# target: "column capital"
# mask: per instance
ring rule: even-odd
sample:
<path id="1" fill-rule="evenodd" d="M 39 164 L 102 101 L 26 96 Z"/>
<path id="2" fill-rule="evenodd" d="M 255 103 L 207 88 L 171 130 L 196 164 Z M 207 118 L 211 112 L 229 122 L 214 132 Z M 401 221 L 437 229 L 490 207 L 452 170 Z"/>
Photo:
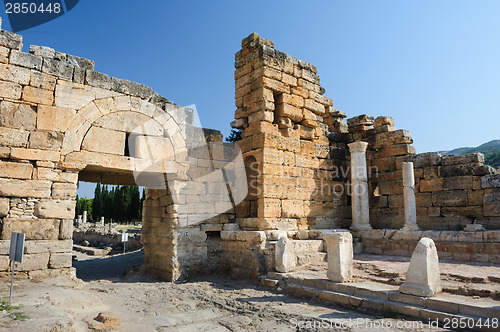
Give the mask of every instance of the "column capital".
<path id="1" fill-rule="evenodd" d="M 348 146 L 350 151 L 353 152 L 365 153 L 369 144 L 367 142 L 357 141 L 359 142 L 355 142 L 348 144 Z"/>

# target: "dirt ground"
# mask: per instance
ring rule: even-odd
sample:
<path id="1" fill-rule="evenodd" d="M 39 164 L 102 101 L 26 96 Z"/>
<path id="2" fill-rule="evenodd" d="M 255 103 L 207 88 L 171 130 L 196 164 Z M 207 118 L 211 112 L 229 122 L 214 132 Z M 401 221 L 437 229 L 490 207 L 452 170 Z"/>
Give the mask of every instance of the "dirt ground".
<path id="1" fill-rule="evenodd" d="M 441 330 L 420 322 L 369 316 L 340 308 L 305 301 L 285 295 L 265 290 L 245 281 L 232 280 L 219 276 L 211 276 L 178 284 L 150 280 L 134 271 L 123 275 L 126 269 L 142 263 L 143 252 L 136 252 L 101 258 L 96 258 L 78 253 L 78 261 L 74 263 L 79 279 L 55 278 L 40 281 L 16 280 L 14 290 L 14 304 L 22 304 L 24 308 L 0 311 L 0 331 L 89 331 L 89 324 L 97 328 L 93 319 L 101 312 L 111 312 L 122 319 L 118 331 L 327 331 L 367 331 L 371 330 L 398 331 L 437 331 Z M 2 280 L 0 297 L 9 299 L 9 280 Z"/>

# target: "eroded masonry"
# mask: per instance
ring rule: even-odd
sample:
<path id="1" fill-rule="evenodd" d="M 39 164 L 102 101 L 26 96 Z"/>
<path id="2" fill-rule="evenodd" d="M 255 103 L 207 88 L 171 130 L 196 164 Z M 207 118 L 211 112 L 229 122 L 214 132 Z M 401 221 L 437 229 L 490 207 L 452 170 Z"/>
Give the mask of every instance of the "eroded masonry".
<path id="1" fill-rule="evenodd" d="M 233 127 L 242 130 L 243 139 L 235 144 L 222 143 L 220 132 L 195 127 L 194 111 L 176 105 L 152 91 L 150 87 L 95 72 L 93 61 L 54 51 L 47 47 L 31 46 L 28 53 L 22 52 L 22 36 L 0 31 L 0 271 L 9 272 L 8 249 L 11 231 L 27 233 L 25 262 L 17 268 L 32 277 L 72 274 L 71 261 L 73 223 L 78 180 L 108 184 L 139 184 L 147 187 L 144 205 L 142 236 L 145 254 L 144 269 L 166 280 L 174 280 L 215 269 L 250 278 L 275 270 L 275 250 L 294 253 L 277 265 L 303 266 L 316 259 L 322 259 L 323 241 L 333 229 L 350 229 L 357 250 L 372 253 L 409 256 L 422 236 L 434 239 L 440 257 L 461 260 L 500 262 L 500 177 L 492 167 L 485 166 L 483 155 L 443 156 L 436 153 L 416 155 L 409 131 L 396 129 L 393 118 L 362 115 L 345 120 L 346 114 L 334 108 L 332 99 L 326 97 L 315 66 L 274 49 L 274 43 L 254 33 L 243 40 L 235 62 L 236 115 Z"/>

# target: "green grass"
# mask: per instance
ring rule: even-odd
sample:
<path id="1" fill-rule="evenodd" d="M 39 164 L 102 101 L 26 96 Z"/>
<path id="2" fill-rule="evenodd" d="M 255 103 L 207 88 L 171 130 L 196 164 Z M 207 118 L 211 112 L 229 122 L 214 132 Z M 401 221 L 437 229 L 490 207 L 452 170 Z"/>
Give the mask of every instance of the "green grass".
<path id="1" fill-rule="evenodd" d="M 17 320 L 24 321 L 30 318 L 29 316 L 22 312 L 17 312 L 9 314 L 9 317 L 13 319 L 13 320 Z"/>
<path id="2" fill-rule="evenodd" d="M 19 309 L 23 308 L 23 304 L 15 306 L 10 305 L 8 300 L 4 299 L 3 299 L 1 300 L 0 301 L 0 309 L 1 311 L 15 309 Z"/>

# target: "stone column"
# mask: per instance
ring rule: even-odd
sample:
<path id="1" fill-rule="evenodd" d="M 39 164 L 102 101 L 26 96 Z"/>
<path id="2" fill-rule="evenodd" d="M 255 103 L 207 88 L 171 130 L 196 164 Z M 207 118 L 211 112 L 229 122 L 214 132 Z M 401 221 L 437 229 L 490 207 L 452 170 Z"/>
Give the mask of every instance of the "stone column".
<path id="1" fill-rule="evenodd" d="M 83 211 L 83 220 L 82 218 L 83 224 L 86 224 L 87 220 L 87 211 Z"/>
<path id="2" fill-rule="evenodd" d="M 353 142 L 355 143 L 348 144 L 351 155 L 351 170 L 352 192 L 352 224 L 350 229 L 355 231 L 372 229 L 372 228 L 369 222 L 369 201 L 367 176 L 366 157 L 365 153 L 369 143 L 363 142 Z"/>
<path id="3" fill-rule="evenodd" d="M 403 162 L 402 166 L 404 193 L 405 224 L 401 230 L 410 231 L 415 231 L 419 230 L 417 223 L 415 191 L 414 166 L 412 162 Z"/>
<path id="4" fill-rule="evenodd" d="M 105 218 L 103 217 L 102 216 L 100 222 L 103 227 L 105 224 Z"/>
<path id="5" fill-rule="evenodd" d="M 328 266 L 327 276 L 331 281 L 338 282 L 347 282 L 352 280 L 353 272 L 353 246 L 351 233 L 347 231 L 337 232 L 325 235 L 324 239 L 326 243 Z"/>

